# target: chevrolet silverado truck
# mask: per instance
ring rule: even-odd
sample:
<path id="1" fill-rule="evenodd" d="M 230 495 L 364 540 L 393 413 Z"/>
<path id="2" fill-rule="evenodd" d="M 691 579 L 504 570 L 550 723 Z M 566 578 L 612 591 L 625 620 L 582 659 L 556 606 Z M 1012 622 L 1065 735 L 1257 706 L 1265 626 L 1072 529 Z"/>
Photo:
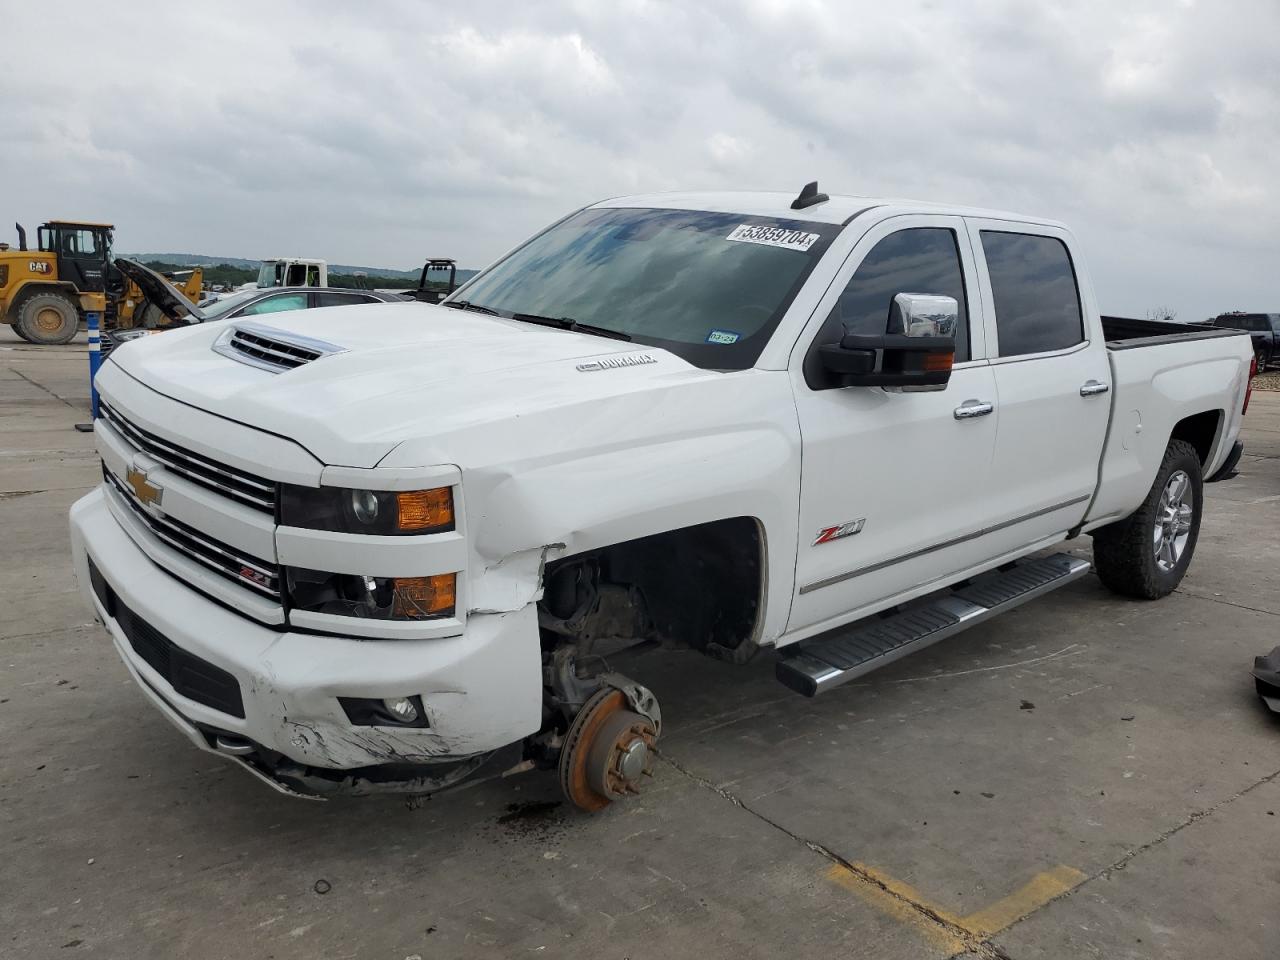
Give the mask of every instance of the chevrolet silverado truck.
<path id="1" fill-rule="evenodd" d="M 577 211 L 522 244 L 438 304 L 371 305 L 195 326 L 120 346 L 97 374 L 102 484 L 71 508 L 74 563 L 83 592 L 145 696 L 197 747 L 226 757 L 280 790 L 312 798 L 392 790 L 425 795 L 525 769 L 554 770 L 571 802 L 592 811 L 642 789 L 663 726 L 656 692 L 609 668 L 606 655 L 642 641 L 684 645 L 725 662 L 726 673 L 768 648 L 781 684 L 815 696 L 1087 574 L 1090 561 L 1046 549 L 1088 532 L 1097 576 L 1119 594 L 1155 600 L 1177 587 L 1195 551 L 1205 483 L 1232 475 L 1252 377 L 1250 337 L 1238 331 L 1101 316 L 1078 243 L 1063 224 L 1011 214 L 906 201 L 825 196 L 811 183 L 800 193 L 692 193 L 612 199 Z"/>

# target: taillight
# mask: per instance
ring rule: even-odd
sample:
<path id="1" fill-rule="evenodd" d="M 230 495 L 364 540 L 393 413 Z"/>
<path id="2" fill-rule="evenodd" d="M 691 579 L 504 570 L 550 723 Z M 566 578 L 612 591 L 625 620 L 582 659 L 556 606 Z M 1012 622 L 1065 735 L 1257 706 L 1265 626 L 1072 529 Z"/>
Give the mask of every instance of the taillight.
<path id="1" fill-rule="evenodd" d="M 1257 356 L 1252 357 L 1244 401 L 1242 408 L 1242 417 L 1247 411 L 1252 391 L 1252 382 L 1254 377 L 1258 374 L 1259 370 Z"/>

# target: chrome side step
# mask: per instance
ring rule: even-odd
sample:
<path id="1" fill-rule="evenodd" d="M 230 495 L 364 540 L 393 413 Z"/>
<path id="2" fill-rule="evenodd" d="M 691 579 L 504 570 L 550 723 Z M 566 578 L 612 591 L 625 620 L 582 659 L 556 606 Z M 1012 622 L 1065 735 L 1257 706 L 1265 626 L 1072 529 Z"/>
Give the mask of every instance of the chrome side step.
<path id="1" fill-rule="evenodd" d="M 887 617 L 860 621 L 796 645 L 795 653 L 788 655 L 785 649 L 775 668 L 778 681 L 809 698 L 863 675 L 1086 575 L 1091 568 L 1090 562 L 1063 553 L 1019 562 L 1005 568 L 982 575 L 946 595 Z"/>

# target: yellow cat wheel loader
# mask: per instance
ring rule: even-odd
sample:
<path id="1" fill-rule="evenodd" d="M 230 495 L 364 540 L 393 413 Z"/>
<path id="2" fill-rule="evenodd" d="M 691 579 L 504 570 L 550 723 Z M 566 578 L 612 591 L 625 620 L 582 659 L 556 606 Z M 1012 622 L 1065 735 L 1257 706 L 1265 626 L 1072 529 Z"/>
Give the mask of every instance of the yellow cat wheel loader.
<path id="1" fill-rule="evenodd" d="M 37 248 L 29 251 L 25 229 L 16 224 L 19 248 L 14 250 L 6 243 L 0 243 L 0 322 L 11 324 L 20 338 L 36 344 L 63 344 L 74 338 L 86 309 L 100 309 L 105 297 L 104 326 L 108 329 L 161 324 L 167 319 L 149 306 L 140 289 L 117 271 L 112 262 L 113 226 L 109 224 L 53 220 L 39 226 Z M 180 287 L 193 302 L 199 301 L 203 275 L 197 267 Z"/>

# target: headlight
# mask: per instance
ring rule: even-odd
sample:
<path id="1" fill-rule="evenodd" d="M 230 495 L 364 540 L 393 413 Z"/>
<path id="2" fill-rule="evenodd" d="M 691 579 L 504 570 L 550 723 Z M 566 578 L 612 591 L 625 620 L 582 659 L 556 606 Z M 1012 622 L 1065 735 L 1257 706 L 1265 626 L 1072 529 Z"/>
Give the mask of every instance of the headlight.
<path id="1" fill-rule="evenodd" d="M 112 332 L 111 337 L 117 343 L 127 342 L 162 332 L 157 330 L 137 328 L 122 331 Z"/>
<path id="2" fill-rule="evenodd" d="M 290 603 L 293 609 L 343 616 L 389 620 L 427 620 L 454 616 L 456 601 L 456 573 L 411 577 L 377 577 L 332 573 L 301 568 L 285 568 Z"/>
<path id="3" fill-rule="evenodd" d="M 451 488 L 446 487 L 417 491 L 378 491 L 328 487 L 312 488 L 283 484 L 280 501 L 281 524 L 315 530 L 382 535 L 401 535 L 444 532 L 455 529 L 454 507 Z"/>

